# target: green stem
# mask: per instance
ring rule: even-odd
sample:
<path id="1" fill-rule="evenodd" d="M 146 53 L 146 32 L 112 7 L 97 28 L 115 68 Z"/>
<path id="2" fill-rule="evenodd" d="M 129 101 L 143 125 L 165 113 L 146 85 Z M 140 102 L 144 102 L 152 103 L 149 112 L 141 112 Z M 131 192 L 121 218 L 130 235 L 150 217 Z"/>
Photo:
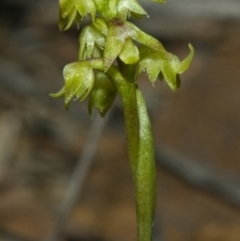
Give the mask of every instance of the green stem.
<path id="1" fill-rule="evenodd" d="M 139 124 L 137 104 L 136 95 L 136 85 L 134 80 L 130 81 L 124 78 L 118 70 L 117 68 L 113 67 L 112 67 L 108 70 L 107 74 L 113 79 L 122 100 L 124 115 L 128 146 L 128 152 L 132 171 L 133 175 L 134 182 L 136 182 L 136 175 L 138 158 L 139 142 Z"/>

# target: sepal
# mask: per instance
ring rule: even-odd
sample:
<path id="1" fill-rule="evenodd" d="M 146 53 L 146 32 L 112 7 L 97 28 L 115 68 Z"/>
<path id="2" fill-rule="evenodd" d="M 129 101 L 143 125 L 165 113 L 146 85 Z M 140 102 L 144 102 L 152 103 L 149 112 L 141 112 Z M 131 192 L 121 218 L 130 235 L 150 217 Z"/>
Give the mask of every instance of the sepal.
<path id="1" fill-rule="evenodd" d="M 72 9 L 71 13 L 70 11 L 69 14 L 65 17 L 63 17 L 61 13 L 61 10 L 59 10 L 59 13 L 58 26 L 60 30 L 60 31 L 64 31 L 69 29 L 73 23 L 77 15 L 77 13 L 76 9 Z"/>
<path id="2" fill-rule="evenodd" d="M 128 32 L 130 37 L 137 42 L 152 49 L 157 51 L 161 50 L 165 50 L 161 42 L 157 40 L 157 39 L 146 33 L 140 29 L 135 25 L 132 23 L 127 21 L 125 24 L 125 28 L 127 32 Z"/>
<path id="3" fill-rule="evenodd" d="M 64 97 L 65 89 L 65 87 L 63 87 L 59 92 L 55 93 L 52 93 L 48 95 L 53 98 L 57 98 Z"/>
<path id="4" fill-rule="evenodd" d="M 194 54 L 194 49 L 193 47 L 189 42 L 188 46 L 190 50 L 190 52 L 188 56 L 181 62 L 179 66 L 179 70 L 178 73 L 181 74 L 185 72 L 189 67 L 192 61 Z"/>
<path id="5" fill-rule="evenodd" d="M 106 39 L 106 43 L 103 56 L 104 58 L 104 62 L 105 72 L 107 71 L 121 51 L 122 50 L 125 43 L 125 40 L 127 36 L 127 32 L 124 31 L 122 23 L 121 25 L 112 25 L 109 27 L 108 34 Z"/>

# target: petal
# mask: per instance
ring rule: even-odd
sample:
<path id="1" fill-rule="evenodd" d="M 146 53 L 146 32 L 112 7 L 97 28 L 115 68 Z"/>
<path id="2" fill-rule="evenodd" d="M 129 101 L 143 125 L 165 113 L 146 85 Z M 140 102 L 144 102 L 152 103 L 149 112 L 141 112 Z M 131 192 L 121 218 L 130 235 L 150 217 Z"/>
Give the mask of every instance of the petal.
<path id="1" fill-rule="evenodd" d="M 134 44 L 131 38 L 127 38 L 125 42 L 124 46 L 120 54 L 119 55 L 120 59 L 126 64 L 133 64 L 137 62 L 138 62 L 139 58 L 139 53 L 138 49 Z"/>

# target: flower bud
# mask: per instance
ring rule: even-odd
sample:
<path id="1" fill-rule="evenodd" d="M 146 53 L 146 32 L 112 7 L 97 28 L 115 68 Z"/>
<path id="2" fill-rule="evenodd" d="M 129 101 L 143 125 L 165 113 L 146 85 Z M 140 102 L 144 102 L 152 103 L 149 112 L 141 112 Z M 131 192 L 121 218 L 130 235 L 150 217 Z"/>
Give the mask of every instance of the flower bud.
<path id="1" fill-rule="evenodd" d="M 101 116 L 104 117 L 107 112 L 111 107 L 113 103 L 116 96 L 117 91 L 115 86 L 112 82 L 105 74 L 101 72 L 97 72 L 95 78 L 95 84 L 90 96 L 89 101 L 88 107 L 89 115 L 92 116 L 92 114 L 93 108 L 98 109 Z"/>

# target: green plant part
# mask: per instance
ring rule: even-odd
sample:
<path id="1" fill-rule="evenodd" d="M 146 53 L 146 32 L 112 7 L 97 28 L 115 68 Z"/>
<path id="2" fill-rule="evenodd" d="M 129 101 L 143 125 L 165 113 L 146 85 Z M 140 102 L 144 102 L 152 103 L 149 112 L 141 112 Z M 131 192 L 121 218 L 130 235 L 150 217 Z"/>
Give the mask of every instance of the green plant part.
<path id="1" fill-rule="evenodd" d="M 95 4 L 93 0 L 60 0 L 59 3 L 59 26 L 60 30 L 64 31 L 68 29 L 69 29 L 74 21 L 79 25 L 84 17 L 89 13 L 91 14 L 92 20 L 93 21 L 95 20 L 96 10 Z"/>
<path id="2" fill-rule="evenodd" d="M 172 54 L 165 51 L 155 51 L 151 49 L 146 49 L 146 47 L 142 49 L 142 57 L 140 61 L 139 62 L 137 69 L 137 76 L 139 76 L 141 72 L 146 71 L 149 78 L 153 85 L 158 77 L 161 81 L 164 78 L 171 89 L 174 91 L 179 87 L 180 83 L 177 82 L 181 79 L 179 79 L 179 74 L 183 73 L 188 69 L 189 65 L 191 62 L 194 54 L 194 50 L 191 44 L 189 44 L 190 52 L 188 56 L 181 62 L 180 62 L 178 58 Z"/>
<path id="3" fill-rule="evenodd" d="M 64 87 L 57 94 L 51 94 L 52 97 L 64 97 L 66 109 L 74 97 L 82 102 L 89 94 L 89 102 L 88 106 L 89 114 L 92 115 L 93 110 L 96 108 L 103 117 L 111 107 L 117 94 L 119 94 L 122 101 L 128 145 L 128 150 L 135 188 L 138 235 L 138 241 L 151 241 L 154 212 L 156 197 L 156 175 L 153 140 L 150 123 L 143 96 L 137 85 L 137 79 L 142 72 L 145 72 L 153 85 L 157 79 L 164 80 L 174 92 L 180 85 L 180 79 L 179 75 L 186 71 L 190 65 L 194 54 L 194 48 L 189 44 L 190 53 L 182 62 L 174 55 L 166 51 L 162 44 L 155 38 L 141 30 L 129 21 L 130 17 L 141 18 L 148 16 L 146 12 L 137 0 L 60 0 L 59 9 L 59 26 L 60 30 L 68 30 L 74 22 L 79 25 L 84 17 L 88 14 L 91 18 L 91 22 L 80 31 L 79 40 L 80 46 L 78 56 L 78 61 L 67 65 L 64 69 L 63 74 L 65 81 Z M 158 3 L 165 3 L 165 0 L 151 0 Z"/>
<path id="4" fill-rule="evenodd" d="M 87 61 L 80 61 L 82 62 L 77 62 L 69 64 L 65 67 L 63 71 L 63 75 L 65 79 L 65 86 L 58 93 L 49 95 L 52 97 L 60 97 L 64 96 L 66 109 L 67 108 L 68 108 L 71 100 L 72 100 L 75 95 L 77 97 L 76 98 L 81 100 L 81 101 L 85 99 L 91 91 L 94 85 L 95 80 L 93 70 L 91 67 L 90 63 Z"/>
<path id="5" fill-rule="evenodd" d="M 116 88 L 114 84 L 108 77 L 108 76 L 101 72 L 97 72 L 96 75 L 95 81 L 95 85 L 90 95 L 89 100 L 88 111 L 89 109 L 89 115 L 92 116 L 93 108 L 98 109 L 101 116 L 104 117 L 107 112 L 111 107 L 113 103 L 116 96 L 117 92 Z"/>

